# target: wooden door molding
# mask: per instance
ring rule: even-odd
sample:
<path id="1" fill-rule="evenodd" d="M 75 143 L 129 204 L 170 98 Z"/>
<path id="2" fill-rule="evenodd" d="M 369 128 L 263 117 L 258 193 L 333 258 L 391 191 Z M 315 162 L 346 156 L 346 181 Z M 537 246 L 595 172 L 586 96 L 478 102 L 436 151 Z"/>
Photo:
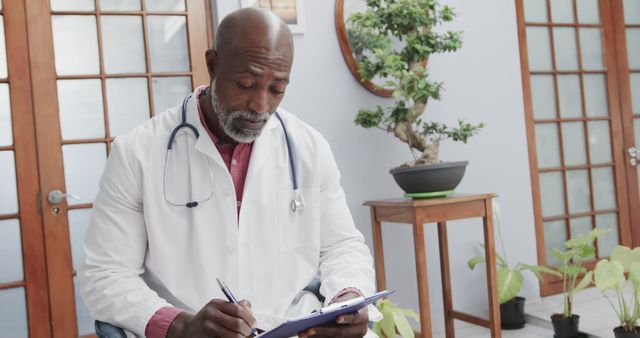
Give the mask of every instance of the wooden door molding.
<path id="1" fill-rule="evenodd" d="M 62 338 L 77 337 L 76 315 L 73 290 L 72 265 L 68 226 L 67 207 L 66 202 L 53 206 L 47 200 L 47 193 L 55 188 L 65 192 L 65 186 L 62 154 L 59 146 L 57 151 L 52 151 L 52 146 L 61 144 L 60 125 L 58 114 L 58 104 L 50 7 L 48 1 L 27 1 L 26 6 L 29 52 L 29 59 L 31 66 L 31 80 L 34 99 L 33 104 L 35 116 L 35 129 L 37 137 L 38 159 L 44 233 L 47 264 L 48 288 L 56 292 L 49 292 L 53 336 Z M 58 213 L 51 212 L 54 207 L 60 208 Z"/>
<path id="2" fill-rule="evenodd" d="M 47 338 L 51 337 L 49 307 L 42 221 L 38 198 L 39 186 L 34 124 L 33 99 L 30 79 L 31 71 L 28 57 L 25 1 L 4 1 L 5 34 L 12 117 L 18 196 L 22 251 L 28 321 L 29 336 Z"/>
<path id="3" fill-rule="evenodd" d="M 626 183 L 629 190 L 628 207 L 630 211 L 630 224 L 640 224 L 640 207 L 640 200 L 637 170 L 628 164 L 627 149 L 636 146 L 635 138 L 632 102 L 629 76 L 630 72 L 628 59 L 624 11 L 622 0 L 612 0 L 610 4 L 613 16 L 613 32 L 615 37 L 617 70 L 618 72 L 619 88 L 618 92 L 622 114 L 621 129 L 624 139 L 622 146 L 623 150 L 622 154 L 627 168 L 626 173 Z M 633 225 L 630 230 L 632 240 L 630 244 L 636 246 L 640 246 L 640 228 L 633 229 Z"/>

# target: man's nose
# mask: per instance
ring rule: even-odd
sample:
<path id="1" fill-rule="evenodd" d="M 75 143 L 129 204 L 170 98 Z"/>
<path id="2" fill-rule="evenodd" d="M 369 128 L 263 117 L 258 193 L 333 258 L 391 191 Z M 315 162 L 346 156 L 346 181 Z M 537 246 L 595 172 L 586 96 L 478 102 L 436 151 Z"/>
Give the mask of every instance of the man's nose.
<path id="1" fill-rule="evenodd" d="M 250 99 L 248 103 L 248 107 L 251 111 L 263 113 L 269 111 L 269 100 L 268 91 L 259 90 L 254 92 Z"/>

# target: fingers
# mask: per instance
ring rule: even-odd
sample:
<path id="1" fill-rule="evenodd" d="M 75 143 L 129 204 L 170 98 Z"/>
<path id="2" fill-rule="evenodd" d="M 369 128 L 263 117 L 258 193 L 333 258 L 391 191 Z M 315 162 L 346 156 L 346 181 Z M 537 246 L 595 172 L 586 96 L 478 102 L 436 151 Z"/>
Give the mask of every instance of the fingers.
<path id="1" fill-rule="evenodd" d="M 316 338 L 329 337 L 362 337 L 367 333 L 368 315 L 366 308 L 354 313 L 341 315 L 336 318 L 336 324 L 332 324 L 314 327 L 299 333 L 299 337 L 304 338 L 312 337 Z"/>
<path id="2" fill-rule="evenodd" d="M 241 334 L 244 336 L 248 336 L 252 333 L 252 328 L 255 324 L 255 319 L 247 307 L 216 299 L 215 299 L 207 305 L 203 315 L 207 320 L 217 324 L 232 332 Z"/>

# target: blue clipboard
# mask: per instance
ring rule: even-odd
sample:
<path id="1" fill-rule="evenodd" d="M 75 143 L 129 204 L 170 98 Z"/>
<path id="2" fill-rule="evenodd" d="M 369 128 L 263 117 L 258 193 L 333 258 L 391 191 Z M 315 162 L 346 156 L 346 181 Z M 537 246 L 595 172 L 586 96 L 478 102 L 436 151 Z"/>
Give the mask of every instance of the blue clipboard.
<path id="1" fill-rule="evenodd" d="M 335 321 L 339 315 L 356 312 L 366 306 L 373 303 L 379 299 L 387 296 L 395 292 L 395 290 L 384 290 L 367 297 L 359 298 L 354 302 L 347 301 L 343 303 L 334 304 L 322 309 L 318 312 L 292 319 L 271 330 L 256 336 L 256 338 L 285 338 L 298 335 L 298 333 L 312 327 L 317 326 Z"/>

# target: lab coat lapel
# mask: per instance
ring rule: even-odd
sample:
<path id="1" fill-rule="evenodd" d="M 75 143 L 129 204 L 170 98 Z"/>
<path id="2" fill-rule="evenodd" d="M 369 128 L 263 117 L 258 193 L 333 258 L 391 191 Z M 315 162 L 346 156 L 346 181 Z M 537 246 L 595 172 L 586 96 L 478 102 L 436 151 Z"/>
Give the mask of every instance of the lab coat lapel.
<path id="1" fill-rule="evenodd" d="M 202 123 L 199 114 L 197 110 L 195 92 L 193 96 L 189 101 L 187 109 L 187 121 L 197 128 L 200 136 L 196 142 L 195 149 L 212 159 L 222 169 L 227 169 L 221 156 L 203 124 Z"/>
<path id="2" fill-rule="evenodd" d="M 279 123 L 276 116 L 272 115 L 260 136 L 254 142 L 249 166 L 246 178 L 245 191 L 251 185 L 253 180 L 256 179 L 257 174 L 267 159 L 275 159 L 279 147 L 279 142 L 276 134 L 279 126 Z"/>

